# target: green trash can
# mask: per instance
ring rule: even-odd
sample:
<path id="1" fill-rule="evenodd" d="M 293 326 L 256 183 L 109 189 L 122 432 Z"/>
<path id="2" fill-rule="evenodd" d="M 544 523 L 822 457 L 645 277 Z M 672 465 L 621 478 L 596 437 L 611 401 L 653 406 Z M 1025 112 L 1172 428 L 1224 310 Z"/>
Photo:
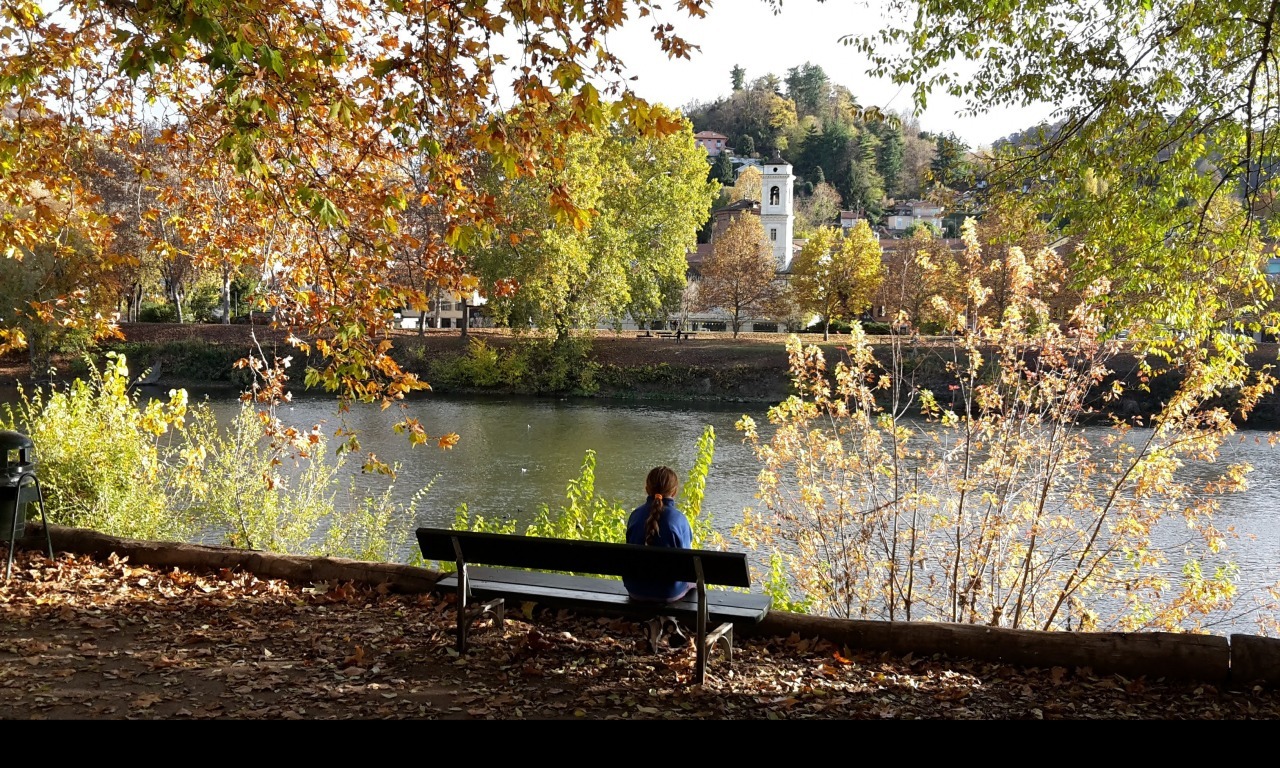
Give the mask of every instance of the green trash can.
<path id="1" fill-rule="evenodd" d="M 25 534 L 27 520 L 39 515 L 45 531 L 48 557 L 53 558 L 51 538 L 44 512 L 43 496 L 38 479 L 34 441 L 27 435 L 11 430 L 0 430 L 0 538 L 8 542 L 8 560 L 5 576 L 8 580 L 12 566 L 15 541 Z"/>

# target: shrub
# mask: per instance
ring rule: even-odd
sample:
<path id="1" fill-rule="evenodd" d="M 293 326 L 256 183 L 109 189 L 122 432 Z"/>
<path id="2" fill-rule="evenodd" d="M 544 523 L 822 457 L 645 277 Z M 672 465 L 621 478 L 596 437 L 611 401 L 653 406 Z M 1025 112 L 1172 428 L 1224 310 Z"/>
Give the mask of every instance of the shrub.
<path id="1" fill-rule="evenodd" d="M 189 404 L 185 390 L 171 390 L 167 401 L 140 402 L 140 394 L 129 391 L 130 376 L 125 356 L 112 352 L 103 371 L 88 361 L 87 377 L 48 393 L 20 391 L 17 409 L 5 404 L 0 427 L 29 433 L 37 446 L 41 483 L 50 522 L 130 538 L 165 541 L 220 541 L 231 546 L 295 554 L 355 557 L 386 561 L 401 551 L 416 518 L 416 504 L 427 489 L 421 489 L 406 507 L 393 503 L 391 484 L 377 497 L 359 497 L 353 484 L 342 504 L 338 503 L 344 456 L 325 461 L 325 439 L 320 431 L 283 430 L 290 440 L 266 438 L 263 425 L 271 418 L 244 403 L 229 425 L 219 425 L 206 404 Z"/>
<path id="2" fill-rule="evenodd" d="M 472 338 L 465 354 L 436 358 L 430 365 L 429 376 L 438 388 L 471 389 L 501 389 L 526 394 L 562 394 L 587 395 L 596 392 L 599 386 L 596 376 L 600 366 L 590 359 L 591 339 L 584 336 L 561 339 L 527 339 L 507 349 L 495 347 L 478 338 Z"/>
<path id="3" fill-rule="evenodd" d="M 77 379 L 64 389 L 28 394 L 20 389 L 17 410 L 6 405 L 2 426 L 29 433 L 37 447 L 41 481 L 49 519 L 57 524 L 88 528 L 118 536 L 157 540 L 187 540 L 197 528 L 193 518 L 179 501 L 188 498 L 199 475 L 199 449 L 187 444 L 182 433 L 189 410 L 185 390 L 170 391 L 168 402 L 153 401 L 141 406 L 137 392 L 130 393 L 128 367 L 124 356 L 109 354 L 104 370 L 89 365 L 87 379 Z"/>
<path id="4" fill-rule="evenodd" d="M 177 321 L 177 309 L 172 303 L 162 303 L 144 302 L 138 313 L 138 322 L 157 323 L 168 323 Z"/>
<path id="5" fill-rule="evenodd" d="M 218 318 L 214 317 L 222 309 L 222 295 L 220 285 L 212 282 L 204 282 L 195 287 L 189 296 L 187 304 L 191 319 L 196 322 L 206 323 L 213 322 Z"/>
<path id="6" fill-rule="evenodd" d="M 1229 534 L 1215 527 L 1216 495 L 1245 489 L 1248 465 L 1211 466 L 1224 440 L 1235 431 L 1230 413 L 1205 403 L 1227 385 L 1238 389 L 1242 414 L 1276 383 L 1269 371 L 1250 371 L 1243 365 L 1187 365 L 1192 374 L 1142 433 L 1119 421 L 1105 440 L 1095 440 L 1081 427 L 1091 394 L 1110 372 L 1107 363 L 1119 346 L 1086 332 L 1065 333 L 1031 319 L 1044 312 L 1021 283 L 999 324 L 984 318 L 943 353 L 955 382 L 942 399 L 894 376 L 905 367 L 899 358 L 881 367 L 858 326 L 831 375 L 820 347 L 789 338 L 788 349 L 796 393 L 768 411 L 772 434 L 764 437 L 746 416 L 737 425 L 764 465 L 758 480 L 763 511 L 752 511 L 734 532 L 771 559 L 770 589 L 780 597 L 837 617 L 957 622 L 1040 630 L 1195 631 L 1207 617 L 1232 608 L 1236 566 L 1218 557 Z M 1154 534 L 1159 527 L 1176 525 L 1185 532 L 1178 542 L 1183 568 L 1174 573 Z M 1097 305 L 1107 289 L 1098 283 L 1072 317 L 1074 328 L 1099 328 Z M 981 307 L 982 295 L 975 292 L 970 303 Z"/>

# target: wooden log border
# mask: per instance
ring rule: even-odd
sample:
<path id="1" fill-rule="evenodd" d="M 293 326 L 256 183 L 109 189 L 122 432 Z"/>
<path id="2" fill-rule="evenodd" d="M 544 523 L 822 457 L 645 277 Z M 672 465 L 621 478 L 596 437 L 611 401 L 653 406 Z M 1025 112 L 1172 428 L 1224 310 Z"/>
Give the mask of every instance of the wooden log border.
<path id="1" fill-rule="evenodd" d="M 1219 635 L 1161 632 L 1051 632 L 944 623 L 850 620 L 773 611 L 760 624 L 736 630 L 743 635 L 825 639 L 839 646 L 899 655 L 952 657 L 1038 668 L 1059 667 L 1088 669 L 1095 673 L 1203 682 L 1240 688 L 1280 685 L 1280 639 L 1245 634 Z M 105 558 L 112 553 L 136 564 L 201 571 L 238 569 L 258 576 L 301 583 L 350 581 L 385 586 L 389 591 L 412 594 L 433 591 L 441 572 L 421 567 L 338 558 L 293 556 L 218 546 L 134 540 L 105 535 L 95 531 L 50 524 L 49 533 L 55 550 Z M 44 550 L 44 531 L 39 522 L 28 522 L 17 547 Z"/>

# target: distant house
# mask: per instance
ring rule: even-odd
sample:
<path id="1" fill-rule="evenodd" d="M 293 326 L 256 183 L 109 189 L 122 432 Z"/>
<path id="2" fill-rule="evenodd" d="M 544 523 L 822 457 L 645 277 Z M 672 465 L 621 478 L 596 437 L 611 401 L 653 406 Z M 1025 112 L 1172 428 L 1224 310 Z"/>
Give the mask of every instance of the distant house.
<path id="1" fill-rule="evenodd" d="M 943 228 L 944 210 L 942 206 L 934 203 L 916 200 L 909 200 L 894 204 L 885 216 L 885 226 L 893 234 L 901 234 L 917 223 L 929 223 L 937 227 L 940 232 Z"/>
<path id="2" fill-rule="evenodd" d="M 726 151 L 732 151 L 728 144 L 728 137 L 722 134 L 712 131 L 701 131 L 695 134 L 695 141 L 706 150 L 708 157 L 714 158 Z"/>
<path id="3" fill-rule="evenodd" d="M 857 211 L 849 210 L 840 210 L 838 220 L 840 229 L 842 233 L 846 233 L 855 226 L 857 222 L 866 218 Z M 878 238 L 880 237 L 879 227 L 868 221 L 869 225 Z"/>
<path id="4" fill-rule="evenodd" d="M 762 170 L 763 164 L 761 160 L 753 158 L 746 158 L 735 156 L 730 159 L 733 166 L 735 177 L 744 169 L 748 167 L 753 167 Z"/>

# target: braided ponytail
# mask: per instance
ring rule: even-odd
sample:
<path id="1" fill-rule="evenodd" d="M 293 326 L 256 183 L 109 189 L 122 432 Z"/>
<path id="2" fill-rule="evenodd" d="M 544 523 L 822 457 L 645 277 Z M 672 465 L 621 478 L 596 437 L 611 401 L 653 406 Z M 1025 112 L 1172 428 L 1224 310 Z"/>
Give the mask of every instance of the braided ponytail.
<path id="1" fill-rule="evenodd" d="M 645 528 L 646 534 L 645 541 L 646 545 L 652 545 L 659 533 L 659 521 L 664 505 L 664 498 L 661 493 L 657 493 L 652 496 L 649 513 L 646 519 Z"/>
<path id="2" fill-rule="evenodd" d="M 678 480 L 674 471 L 667 466 L 660 466 L 652 469 L 646 479 L 646 493 L 652 497 L 648 514 L 645 524 L 645 545 L 653 545 L 659 534 L 659 523 L 666 499 L 674 497 L 678 490 Z"/>

